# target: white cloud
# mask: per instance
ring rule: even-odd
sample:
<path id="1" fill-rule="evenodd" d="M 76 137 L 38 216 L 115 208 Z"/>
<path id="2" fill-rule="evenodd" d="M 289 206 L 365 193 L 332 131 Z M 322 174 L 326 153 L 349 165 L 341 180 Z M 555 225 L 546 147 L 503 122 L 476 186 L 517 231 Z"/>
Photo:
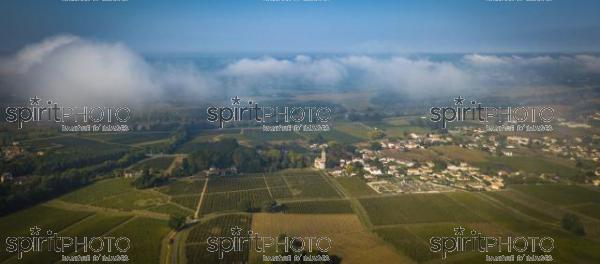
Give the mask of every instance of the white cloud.
<path id="1" fill-rule="evenodd" d="M 112 102 L 123 101 L 131 102 L 160 100 L 162 95 L 169 99 L 178 96 L 188 98 L 211 98 L 218 94 L 225 96 L 233 92 L 242 95 L 254 90 L 288 89 L 293 90 L 302 88 L 325 89 L 345 88 L 401 91 L 414 95 L 425 95 L 455 93 L 462 89 L 491 88 L 498 84 L 518 85 L 527 83 L 555 81 L 554 75 L 577 74 L 600 74 L 600 56 L 586 54 L 554 56 L 495 55 L 469 54 L 457 60 L 435 60 L 424 58 L 411 58 L 399 56 L 341 56 L 313 57 L 305 55 L 284 59 L 270 57 L 256 58 L 240 58 L 221 68 L 208 72 L 199 71 L 193 62 L 186 63 L 169 61 L 149 62 L 122 44 L 92 41 L 69 35 L 52 37 L 35 44 L 28 45 L 11 57 L 0 59 L 0 87 L 6 87 L 10 92 L 26 96 L 35 95 L 57 100 L 78 100 L 82 102 L 104 100 Z"/>
<path id="2" fill-rule="evenodd" d="M 39 96 L 64 102 L 124 102 L 133 103 L 157 100 L 163 95 L 174 89 L 197 95 L 209 90 L 207 86 L 210 82 L 192 67 L 180 67 L 180 65 L 168 65 L 160 69 L 148 63 L 145 59 L 122 44 L 97 42 L 67 35 L 52 37 L 35 44 L 27 46 L 11 57 L 0 61 L 0 73 L 8 82 L 7 86 L 14 92 L 26 96 Z"/>
<path id="3" fill-rule="evenodd" d="M 298 55 L 293 60 L 277 59 L 266 57 L 259 59 L 241 59 L 227 66 L 223 71 L 224 76 L 235 78 L 253 85 L 270 84 L 278 83 L 284 81 L 298 81 L 312 85 L 323 86 L 332 86 L 337 84 L 343 80 L 346 76 L 345 68 L 337 62 L 330 59 L 312 59 L 311 57 L 303 55 Z"/>

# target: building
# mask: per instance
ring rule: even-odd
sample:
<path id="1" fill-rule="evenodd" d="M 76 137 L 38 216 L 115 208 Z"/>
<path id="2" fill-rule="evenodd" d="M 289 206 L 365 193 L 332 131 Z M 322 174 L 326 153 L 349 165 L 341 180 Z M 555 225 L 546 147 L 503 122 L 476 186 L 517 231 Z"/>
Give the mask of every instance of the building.
<path id="1" fill-rule="evenodd" d="M 0 181 L 1 183 L 5 183 L 12 182 L 14 178 L 13 177 L 11 173 L 10 172 L 7 172 L 3 173 L 0 177 Z"/>
<path id="2" fill-rule="evenodd" d="M 326 167 L 326 155 L 325 148 L 322 148 L 321 151 L 321 157 L 317 157 L 314 161 L 314 167 L 318 169 L 325 169 Z"/>

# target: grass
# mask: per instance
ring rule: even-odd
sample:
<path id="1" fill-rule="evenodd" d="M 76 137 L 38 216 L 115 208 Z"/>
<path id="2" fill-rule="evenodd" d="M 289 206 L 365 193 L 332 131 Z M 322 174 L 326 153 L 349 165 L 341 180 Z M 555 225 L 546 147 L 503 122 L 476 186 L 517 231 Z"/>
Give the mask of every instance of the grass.
<path id="1" fill-rule="evenodd" d="M 564 206 L 586 203 L 600 203 L 600 192 L 593 191 L 582 187 L 571 185 L 513 185 L 511 188 L 523 193 L 545 201 L 555 205 L 566 205 Z"/>
<path id="2" fill-rule="evenodd" d="M 105 198 L 111 196 L 118 195 L 130 191 L 134 188 L 131 185 L 131 179 L 119 178 L 110 179 L 99 181 L 87 186 L 74 191 L 62 196 L 60 199 L 69 202 L 84 204 L 89 204 Z"/>
<path id="3" fill-rule="evenodd" d="M 179 180 L 172 182 L 165 186 L 158 188 L 159 191 L 168 195 L 186 195 L 201 194 L 204 184 L 204 180 L 195 180 L 191 181 L 187 180 Z"/>
<path id="4" fill-rule="evenodd" d="M 153 207 L 146 209 L 150 211 L 166 214 L 169 215 L 187 216 L 191 216 L 194 212 L 190 210 L 185 210 L 185 209 L 173 204 L 169 203 L 165 204 L 163 204 Z"/>
<path id="5" fill-rule="evenodd" d="M 440 155 L 447 158 L 449 160 L 459 160 L 469 162 L 482 162 L 486 161 L 486 157 L 490 155 L 483 151 L 463 148 L 456 146 L 437 146 L 430 149 Z"/>
<path id="6" fill-rule="evenodd" d="M 91 205 L 100 207 L 120 209 L 125 210 L 129 210 L 144 209 L 165 203 L 167 201 L 167 197 L 158 194 L 153 192 L 147 191 L 139 191 L 133 189 L 129 191 L 118 195 L 108 197 L 104 199 L 99 200 L 95 202 L 91 203 Z"/>
<path id="7" fill-rule="evenodd" d="M 150 168 L 162 171 L 166 170 L 172 163 L 174 159 L 174 157 L 155 157 L 157 158 L 152 158 L 143 160 L 137 163 L 130 168 L 130 169 L 135 170 L 140 170 L 146 168 Z"/>
<path id="8" fill-rule="evenodd" d="M 206 250 L 208 246 L 206 243 L 208 237 L 232 237 L 231 229 L 235 227 L 242 228 L 241 233 L 244 234 L 250 230 L 252 220 L 250 216 L 244 215 L 226 215 L 209 220 L 206 222 L 198 224 L 192 228 L 185 242 L 186 246 L 185 254 L 187 259 L 187 263 L 243 263 L 247 262 L 249 253 L 248 251 L 249 247 L 245 247 L 244 250 L 237 252 L 231 252 L 224 255 L 223 259 L 219 259 L 219 256 L 216 252 L 212 253 Z"/>
<path id="9" fill-rule="evenodd" d="M 294 202 L 282 203 L 285 207 L 285 213 L 300 214 L 352 214 L 353 212 L 352 208 L 349 201 L 345 200 L 334 200 L 330 201 L 316 201 Z"/>
<path id="10" fill-rule="evenodd" d="M 342 132 L 363 140 L 367 140 L 369 137 L 369 133 L 372 129 L 360 123 L 350 122 L 340 122 L 334 124 L 334 129 L 338 131 Z"/>
<path id="11" fill-rule="evenodd" d="M 143 209 L 155 206 L 167 202 L 167 197 L 159 193 L 148 190 L 138 190 L 131 186 L 131 179 L 121 178 L 114 178 L 100 181 L 65 195 L 59 199 L 73 203 L 85 204 L 102 207 L 126 210 Z"/>
<path id="12" fill-rule="evenodd" d="M 161 140 L 168 138 L 171 132 L 161 131 L 151 131 L 149 132 L 139 132 L 117 133 L 102 133 L 91 135 L 88 137 L 96 139 L 113 143 L 122 144 L 126 144 L 130 145 Z"/>
<path id="13" fill-rule="evenodd" d="M 371 221 L 375 225 L 405 224 L 416 223 L 447 222 L 474 222 L 482 220 L 478 216 L 462 213 L 467 209 L 459 204 L 449 199 L 443 194 L 412 194 L 408 195 L 403 195 L 388 197 L 358 199 L 367 212 Z"/>
<path id="14" fill-rule="evenodd" d="M 262 177 L 231 177 L 223 176 L 219 177 L 211 178 L 208 183 L 207 191 L 208 193 L 219 192 L 237 191 L 240 190 L 268 188 L 267 187 Z"/>
<path id="15" fill-rule="evenodd" d="M 0 218 L 0 238 L 4 241 L 9 236 L 30 236 L 30 228 L 39 227 L 42 233 L 51 230 L 55 232 L 58 232 L 83 219 L 92 215 L 90 212 L 82 212 L 59 209 L 40 205 L 25 209 L 17 212 Z M 0 250 L 0 261 L 5 260 L 12 256 L 5 250 Z"/>
<path id="16" fill-rule="evenodd" d="M 205 195 L 204 198 L 201 210 L 202 213 L 209 213 L 223 211 L 238 211 L 246 208 L 239 208 L 243 201 L 249 202 L 252 208 L 260 208 L 264 202 L 272 200 L 269 192 L 265 189 L 259 190 L 240 191 L 220 193 L 216 193 Z"/>
<path id="17" fill-rule="evenodd" d="M 187 208 L 195 211 L 199 200 L 200 195 L 183 195 L 181 196 L 175 196 L 171 197 L 171 201 L 180 205 Z"/>
<path id="18" fill-rule="evenodd" d="M 577 205 L 569 208 L 580 213 L 591 217 L 600 220 L 600 204 L 596 203 L 589 203 L 591 204 L 587 204 Z"/>
<path id="19" fill-rule="evenodd" d="M 159 263 L 160 259 L 162 240 L 169 231 L 166 221 L 148 218 L 138 217 L 119 227 L 112 232 L 111 231 L 111 236 L 118 237 L 126 237 L 130 239 L 130 244 L 131 248 L 126 253 L 129 258 L 129 262 L 138 263 Z"/>
<path id="20" fill-rule="evenodd" d="M 490 166 L 498 168 L 509 168 L 515 170 L 520 170 L 535 173 L 555 174 L 562 178 L 573 178 L 579 176 L 582 172 L 577 169 L 573 166 L 568 165 L 563 162 L 559 162 L 556 160 L 551 160 L 546 158 L 531 156 L 494 157 L 489 157 L 488 160 L 479 164 L 483 166 Z"/>
<path id="21" fill-rule="evenodd" d="M 332 242 L 332 246 L 328 254 L 337 256 L 341 258 L 343 263 L 406 263 L 411 260 L 396 252 L 383 241 L 364 227 L 356 215 L 350 214 L 282 214 L 260 213 L 252 215 L 252 230 L 262 236 L 277 238 L 280 234 L 284 234 L 290 237 L 298 236 L 305 237 L 326 237 L 330 238 Z M 260 263 L 263 254 L 250 251 L 250 263 Z M 278 254 L 272 250 L 267 250 L 266 255 Z"/>
<path id="22" fill-rule="evenodd" d="M 351 195 L 351 196 L 356 197 L 368 195 L 373 195 L 377 193 L 373 190 L 373 189 L 366 185 L 364 181 L 357 177 L 338 177 L 334 179 Z"/>

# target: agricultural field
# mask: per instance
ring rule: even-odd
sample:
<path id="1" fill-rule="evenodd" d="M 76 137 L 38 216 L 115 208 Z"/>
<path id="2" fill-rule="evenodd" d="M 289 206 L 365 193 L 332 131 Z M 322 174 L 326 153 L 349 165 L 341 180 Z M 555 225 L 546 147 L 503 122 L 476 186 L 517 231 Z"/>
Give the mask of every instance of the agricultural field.
<path id="1" fill-rule="evenodd" d="M 472 162 L 484 162 L 489 156 L 489 154 L 483 151 L 479 150 L 469 149 L 463 148 L 456 146 L 437 146 L 430 149 L 435 152 L 435 153 L 448 160 L 456 160 Z"/>
<path id="2" fill-rule="evenodd" d="M 90 158 L 111 155 L 127 151 L 128 147 L 110 143 L 106 143 L 90 139 L 80 137 L 68 136 L 62 136 L 58 137 L 46 138 L 26 141 L 22 142 L 23 146 L 33 152 L 41 151 L 46 153 L 45 157 L 50 154 L 47 153 L 52 153 L 52 159 L 67 159 L 75 157 L 82 158 Z"/>
<path id="3" fill-rule="evenodd" d="M 279 198 L 285 199 L 289 198 L 291 199 L 304 198 L 339 198 L 340 196 L 330 184 L 325 180 L 324 176 L 320 175 L 319 172 L 311 170 L 301 170 L 291 169 L 272 174 L 267 177 L 269 186 L 280 186 L 282 179 L 284 184 L 283 186 L 287 186 L 291 197 L 276 197 Z M 276 179 L 269 179 L 272 177 L 281 177 L 281 180 Z M 274 184 L 270 182 L 274 180 L 278 182 Z"/>
<path id="4" fill-rule="evenodd" d="M 315 201 L 293 202 L 287 202 L 282 204 L 284 208 L 284 213 L 291 214 L 352 214 L 353 210 L 348 200 L 324 200 L 322 201 Z"/>
<path id="5" fill-rule="evenodd" d="M 369 132 L 373 129 L 361 123 L 357 122 L 338 122 L 334 124 L 334 129 L 336 130 L 363 140 L 368 140 L 369 138 Z"/>
<path id="6" fill-rule="evenodd" d="M 110 235 L 115 237 L 124 236 L 131 239 L 131 247 L 128 252 L 128 256 L 131 262 L 138 263 L 159 263 L 161 254 L 162 241 L 169 231 L 166 221 L 149 218 L 137 217 L 126 223 L 111 231 Z"/>
<path id="7" fill-rule="evenodd" d="M 3 242 L 9 236 L 30 236 L 30 228 L 31 228 L 36 226 L 44 230 L 52 230 L 56 232 L 60 232 L 71 225 L 91 216 L 93 214 L 89 212 L 82 212 L 69 210 L 59 209 L 41 205 L 38 205 L 0 218 L 0 230 L 5 231 L 0 236 Z M 0 261 L 3 261 L 15 255 L 11 254 L 4 250 L 0 250 Z"/>
<path id="8" fill-rule="evenodd" d="M 200 197 L 200 195 L 182 195 L 178 196 L 173 196 L 171 197 L 171 201 L 175 203 L 188 209 L 193 210 L 195 211 Z"/>
<path id="9" fill-rule="evenodd" d="M 327 142 L 334 141 L 340 143 L 347 144 L 351 144 L 358 143 L 366 140 L 361 138 L 360 138 L 335 129 L 336 128 L 334 128 L 329 131 L 325 132 L 304 132 L 299 135 L 304 136 L 305 140 L 309 140 L 316 136 L 318 134 L 322 136 Z"/>
<path id="10" fill-rule="evenodd" d="M 257 129 L 243 129 L 242 133 L 246 139 L 256 144 L 272 143 L 276 142 L 287 141 L 296 141 L 301 137 L 294 132 L 264 132 L 259 128 Z"/>
<path id="11" fill-rule="evenodd" d="M 406 224 L 440 222 L 476 222 L 482 219 L 474 215 L 470 215 L 462 213 L 467 209 L 463 206 L 449 199 L 443 194 L 408 194 L 395 196 L 359 199 L 360 203 L 365 209 L 374 225 Z"/>
<path id="12" fill-rule="evenodd" d="M 583 173 L 573 165 L 560 161 L 557 159 L 550 159 L 538 156 L 516 156 L 508 157 L 502 156 L 504 157 L 490 157 L 484 162 L 477 163 L 478 166 L 485 167 L 492 167 L 505 169 L 520 170 L 535 173 L 555 174 L 562 178 L 567 179 L 580 176 Z"/>
<path id="13" fill-rule="evenodd" d="M 143 209 L 153 207 L 166 202 L 169 198 L 165 195 L 151 190 L 138 190 L 131 186 L 131 179 L 121 178 L 113 178 L 100 181 L 60 197 L 59 199 L 66 202 L 89 205 L 100 207 L 128 210 Z"/>
<path id="14" fill-rule="evenodd" d="M 600 203 L 600 192 L 590 190 L 583 187 L 568 185 L 516 185 L 511 187 L 511 188 L 523 193 L 555 205 L 567 206 L 585 203 Z"/>
<path id="15" fill-rule="evenodd" d="M 62 236 L 73 237 L 116 236 L 127 236 L 131 242 L 131 248 L 126 254 L 136 263 L 143 263 L 158 262 L 160 255 L 162 239 L 169 230 L 165 221 L 142 217 L 136 217 L 125 212 L 112 212 L 100 210 L 91 210 L 81 211 L 66 209 L 52 202 L 47 205 L 38 205 L 0 218 L 0 228 L 8 232 L 0 235 L 3 241 L 9 236 L 30 236 L 30 228 L 39 227 L 42 233 L 51 230 Z M 7 263 L 48 263 L 59 261 L 61 254 L 46 251 L 25 253 L 22 259 L 18 259 L 15 254 L 10 254 L 3 250 L 0 254 L 0 261 Z M 64 255 L 76 254 L 72 249 L 65 251 Z"/>
<path id="16" fill-rule="evenodd" d="M 161 204 L 154 207 L 147 208 L 146 210 L 147 210 L 168 215 L 187 216 L 192 216 L 194 212 L 191 208 L 185 208 L 181 206 L 171 203 L 164 203 L 166 204 Z"/>
<path id="17" fill-rule="evenodd" d="M 252 219 L 250 215 L 242 214 L 231 214 L 233 215 L 228 215 L 217 217 L 195 225 L 190 231 L 185 242 L 185 255 L 188 263 L 216 263 L 220 262 L 231 263 L 242 263 L 248 261 L 248 248 L 242 251 L 234 253 L 224 254 L 223 259 L 219 259 L 219 255 L 216 253 L 207 252 L 207 245 L 206 241 L 208 237 L 225 237 L 232 236 L 231 228 L 238 227 L 242 229 L 240 233 L 245 233 L 250 230 Z"/>
<path id="18" fill-rule="evenodd" d="M 158 157 L 146 159 L 141 161 L 130 167 L 130 169 L 135 171 L 144 169 L 145 168 L 149 168 L 161 171 L 165 171 L 173 162 L 175 158 L 170 156 L 166 156 L 164 157 Z"/>
<path id="19" fill-rule="evenodd" d="M 276 238 L 283 234 L 289 237 L 299 236 L 306 237 L 327 237 L 331 239 L 332 243 L 330 251 L 327 253 L 331 256 L 336 256 L 342 259 L 344 263 L 403 263 L 411 261 L 405 256 L 395 251 L 390 247 L 381 239 L 368 230 L 364 228 L 357 216 L 352 214 L 275 214 L 259 213 L 252 216 L 252 231 L 260 234 L 264 236 Z M 250 251 L 250 263 L 262 263 L 260 253 Z M 266 254 L 271 255 L 275 254 L 271 248 Z M 359 248 L 369 250 L 355 250 Z"/>
<path id="20" fill-rule="evenodd" d="M 373 189 L 368 186 L 365 182 L 358 177 L 338 177 L 333 180 L 338 182 L 346 191 L 349 195 L 353 197 L 357 197 L 369 195 L 373 195 L 377 194 Z"/>
<path id="21" fill-rule="evenodd" d="M 236 191 L 254 189 L 266 189 L 265 180 L 261 177 L 248 177 L 240 176 L 242 177 L 234 176 L 223 176 L 219 177 L 215 177 L 210 179 L 208 185 L 208 192 L 210 193 L 221 192 Z"/>
<path id="22" fill-rule="evenodd" d="M 101 236 L 108 233 L 113 228 L 125 222 L 131 218 L 131 216 L 123 215 L 114 215 L 102 213 L 98 213 L 84 219 L 58 232 L 61 236 L 78 237 L 84 236 L 89 237 Z M 59 261 L 62 255 L 52 252 L 36 252 L 34 253 L 24 254 L 23 259 L 12 258 L 5 263 L 31 263 L 54 262 Z M 71 248 L 63 254 L 67 255 L 75 254 L 74 249 Z M 81 254 L 80 252 L 76 254 Z"/>
<path id="23" fill-rule="evenodd" d="M 205 183 L 205 180 L 201 179 L 200 180 L 196 179 L 192 180 L 184 179 L 183 180 L 179 180 L 171 182 L 167 185 L 159 187 L 158 191 L 168 195 L 195 195 L 201 193 Z"/>
<path id="24" fill-rule="evenodd" d="M 149 131 L 147 132 L 139 132 L 117 133 L 100 133 L 87 136 L 88 137 L 101 141 L 127 145 L 133 145 L 145 143 L 152 143 L 163 140 L 168 139 L 171 133 L 167 131 Z"/>
<path id="25" fill-rule="evenodd" d="M 566 212 L 577 212 L 580 207 L 596 207 L 600 193 L 575 186 L 557 185 L 536 186 L 530 185 L 513 187 L 506 191 L 481 193 L 459 192 L 439 194 L 410 194 L 379 198 L 359 199 L 374 226 L 373 231 L 380 237 L 401 252 L 417 262 L 439 260 L 441 255 L 430 251 L 427 241 L 433 236 L 452 236 L 454 227 L 461 226 L 469 230 L 476 230 L 487 236 L 549 236 L 554 239 L 556 250 L 551 254 L 559 262 L 573 263 L 593 259 L 600 259 L 600 252 L 591 249 L 600 245 L 597 240 L 600 235 L 596 227 L 600 222 L 592 217 L 581 219 L 588 233 L 584 239 L 560 228 L 560 217 Z M 465 252 L 465 253 L 450 255 L 446 261 L 461 263 L 485 262 L 485 254 L 477 252 Z M 554 197 L 547 202 L 542 200 Z"/>
<path id="26" fill-rule="evenodd" d="M 260 208 L 263 203 L 272 200 L 268 190 L 264 189 L 259 190 L 254 190 L 234 191 L 218 193 L 210 193 L 205 195 L 202 206 L 201 211 L 204 214 L 222 211 L 244 211 L 248 209 L 239 206 L 245 206 L 248 202 L 251 208 Z"/>

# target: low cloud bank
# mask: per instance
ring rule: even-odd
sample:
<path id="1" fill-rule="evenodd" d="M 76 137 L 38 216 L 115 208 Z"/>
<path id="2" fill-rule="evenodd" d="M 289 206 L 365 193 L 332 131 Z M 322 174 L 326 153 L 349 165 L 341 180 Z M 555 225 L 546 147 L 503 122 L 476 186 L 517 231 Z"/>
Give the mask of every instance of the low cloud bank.
<path id="1" fill-rule="evenodd" d="M 389 90 L 414 95 L 427 95 L 459 92 L 463 89 L 489 88 L 499 84 L 505 85 L 552 82 L 556 81 L 555 76 L 595 76 L 600 74 L 600 56 L 586 54 L 550 56 L 546 55 L 532 56 L 469 54 L 456 59 L 446 60 L 425 56 L 415 58 L 399 56 L 375 56 L 357 55 L 314 57 L 302 55 L 287 59 L 270 57 L 254 58 L 239 58 L 218 69 L 201 71 L 193 62 L 150 62 L 121 43 L 109 43 L 89 40 L 69 35 L 60 35 L 27 46 L 11 56 L 0 59 L 0 79 L 3 92 L 26 96 L 35 95 L 67 101 L 77 101 L 82 102 L 104 100 L 108 102 L 147 102 L 176 97 L 206 99 L 228 92 L 236 93 L 269 91 L 280 89 L 355 89 Z"/>

